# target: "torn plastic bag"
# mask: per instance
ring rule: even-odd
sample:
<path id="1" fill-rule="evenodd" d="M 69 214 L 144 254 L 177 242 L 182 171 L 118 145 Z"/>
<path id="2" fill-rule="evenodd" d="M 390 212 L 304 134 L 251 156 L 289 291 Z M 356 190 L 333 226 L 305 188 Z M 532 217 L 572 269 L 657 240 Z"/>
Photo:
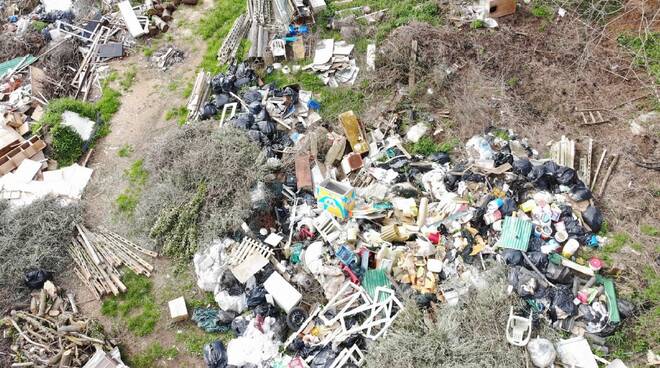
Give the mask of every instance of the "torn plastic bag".
<path id="1" fill-rule="evenodd" d="M 554 178 L 556 178 L 561 167 L 556 162 L 552 161 L 547 161 L 542 164 L 545 171 L 545 174 L 550 176 Z"/>
<path id="2" fill-rule="evenodd" d="M 266 303 L 266 295 L 267 293 L 263 285 L 261 285 L 256 287 L 249 291 L 248 291 L 246 300 L 248 308 L 253 308 L 261 304 Z"/>
<path id="3" fill-rule="evenodd" d="M 519 175 L 526 176 L 527 176 L 532 169 L 532 165 L 530 161 L 526 159 L 522 159 L 518 160 L 514 160 L 512 164 L 513 170 L 513 172 Z"/>
<path id="4" fill-rule="evenodd" d="M 528 343 L 527 347 L 531 360 L 535 367 L 542 368 L 546 368 L 552 366 L 556 358 L 556 352 L 554 346 L 552 342 L 546 339 L 542 338 L 534 338 Z"/>
<path id="5" fill-rule="evenodd" d="M 585 222 L 591 229 L 594 233 L 598 233 L 602 226 L 603 221 L 603 217 L 601 212 L 596 206 L 589 205 L 586 210 L 582 214 L 583 219 Z"/>
<path id="6" fill-rule="evenodd" d="M 222 310 L 230 312 L 242 313 L 247 307 L 245 294 L 242 294 L 235 296 L 230 295 L 225 289 L 214 294 L 214 298 L 217 303 Z"/>
<path id="7" fill-rule="evenodd" d="M 202 109 L 202 111 L 200 115 L 200 119 L 203 120 L 207 120 L 216 115 L 217 115 L 218 111 L 216 105 L 212 102 L 207 102 Z"/>
<path id="8" fill-rule="evenodd" d="M 587 200 L 592 198 L 592 194 L 590 190 L 586 187 L 584 183 L 579 181 L 570 189 L 569 196 L 572 200 L 577 201 L 577 202 Z"/>
<path id="9" fill-rule="evenodd" d="M 231 329 L 235 332 L 237 336 L 239 336 L 243 335 L 243 334 L 247 328 L 250 322 L 245 317 L 239 316 L 234 319 L 231 323 Z"/>
<path id="10" fill-rule="evenodd" d="M 218 340 L 211 343 L 205 345 L 203 349 L 204 360 L 208 368 L 226 368 L 228 363 L 227 351 L 226 351 L 225 347 L 221 341 Z"/>
<path id="11" fill-rule="evenodd" d="M 212 333 L 225 332 L 229 330 L 229 326 L 227 324 L 233 320 L 226 321 L 226 317 L 234 314 L 216 309 L 212 308 L 196 308 L 193 312 L 191 319 L 203 330 L 208 333 Z M 223 320 L 220 319 L 222 314 Z"/>
<path id="12" fill-rule="evenodd" d="M 513 161 L 513 157 L 510 153 L 498 152 L 494 155 L 494 162 L 496 167 L 498 167 L 506 163 L 512 163 Z"/>
<path id="13" fill-rule="evenodd" d="M 52 279 L 52 275 L 48 271 L 41 269 L 37 269 L 29 271 L 24 274 L 24 280 L 26 285 L 31 289 L 41 289 L 46 281 Z"/>
<path id="14" fill-rule="evenodd" d="M 560 319 L 564 319 L 575 314 L 577 309 L 573 302 L 574 296 L 570 287 L 562 285 L 554 289 L 553 288 L 554 293 L 551 304 L 549 313 L 553 321 Z"/>
<path id="15" fill-rule="evenodd" d="M 523 298 L 529 298 L 543 293 L 544 292 L 537 275 L 533 272 L 521 266 L 516 266 L 509 269 L 508 282 L 514 289 L 519 296 Z"/>

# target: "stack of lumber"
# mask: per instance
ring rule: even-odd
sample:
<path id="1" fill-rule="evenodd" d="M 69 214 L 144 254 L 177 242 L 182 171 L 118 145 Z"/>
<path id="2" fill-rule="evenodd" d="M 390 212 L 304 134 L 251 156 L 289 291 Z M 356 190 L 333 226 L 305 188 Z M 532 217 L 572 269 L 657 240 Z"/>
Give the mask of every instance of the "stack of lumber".
<path id="1" fill-rule="evenodd" d="M 93 232 L 81 225 L 76 225 L 78 235 L 72 239 L 72 243 L 68 247 L 68 251 L 77 266 L 73 270 L 81 280 L 96 298 L 100 300 L 102 296 L 109 294 L 117 295 L 126 291 L 126 286 L 121 282 L 119 268 L 125 266 L 137 274 L 142 274 L 149 277 L 154 267 L 140 256 L 142 255 L 156 257 L 157 253 L 143 248 L 128 240 L 106 229 L 101 228 L 97 232 Z"/>
<path id="2" fill-rule="evenodd" d="M 80 367 L 94 354 L 98 347 L 112 349 L 110 343 L 101 335 L 96 323 L 83 317 L 79 314 L 72 294 L 65 294 L 50 281 L 46 281 L 43 288 L 38 292 L 34 293 L 29 307 L 22 310 L 12 310 L 8 316 L 0 320 L 6 326 L 15 330 L 11 351 L 7 352 L 11 357 L 12 363 L 11 367 Z"/>

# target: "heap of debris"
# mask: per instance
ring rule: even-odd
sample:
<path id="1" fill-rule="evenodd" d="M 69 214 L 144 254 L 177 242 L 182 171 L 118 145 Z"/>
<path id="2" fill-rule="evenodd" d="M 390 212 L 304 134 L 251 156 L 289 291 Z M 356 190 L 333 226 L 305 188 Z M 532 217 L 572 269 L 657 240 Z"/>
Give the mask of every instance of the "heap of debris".
<path id="1" fill-rule="evenodd" d="M 122 363 L 118 348 L 104 337 L 102 330 L 98 322 L 82 317 L 76 304 L 74 294 L 66 292 L 55 286 L 51 281 L 41 280 L 42 287 L 32 295 L 30 305 L 24 309 L 12 310 L 9 316 L 5 317 L 1 321 L 15 331 L 16 337 L 9 353 L 14 363 L 11 367 L 21 367 L 25 366 L 36 367 L 86 367 L 90 368 L 104 366 L 127 367 Z M 113 365 L 99 365 L 95 361 L 108 360 Z M 104 349 L 110 352 L 105 354 Z"/>
<path id="2" fill-rule="evenodd" d="M 257 189 L 252 199 L 256 214 L 242 226 L 243 233 L 217 242 L 194 257 L 199 287 L 214 294 L 220 309 L 210 323 L 199 324 L 215 330 L 233 329 L 238 337 L 226 346 L 226 364 L 233 365 L 276 363 L 292 366 L 327 364 L 334 367 L 350 362 L 361 366 L 366 342 L 381 339 L 403 308 L 401 298 L 413 298 L 422 309 L 436 303 L 459 304 L 472 289 L 486 287 L 480 274 L 499 263 L 509 266 L 508 289 L 528 302 L 522 315 L 511 310 L 507 326 L 503 326 L 508 342 L 515 346 L 528 346 L 535 323 L 541 320 L 559 330 L 579 336 L 586 334 L 607 336 L 629 312 L 626 303 L 617 299 L 615 288 L 604 260 L 593 257 L 585 261 L 579 255 L 581 249 L 602 247 L 608 239 L 598 236 L 604 217 L 591 202 L 590 166 L 573 169 L 576 153 L 566 142 L 553 149 L 558 162 L 538 158 L 538 153 L 511 131 L 492 128 L 466 142 L 467 160 L 453 163 L 447 153 L 437 152 L 427 155 L 411 155 L 405 147 L 425 136 L 429 128 L 424 122 L 410 128 L 405 137 L 375 129 L 368 132 L 352 111 L 339 115 L 343 135 L 336 131 L 322 135 L 306 133 L 303 118 L 299 130 L 260 113 L 264 107 L 272 118 L 271 85 L 249 90 L 241 96 L 227 92 L 243 106 L 243 112 L 227 120 L 261 143 L 273 162 L 274 182 Z M 593 366 L 597 358 L 581 338 L 562 341 L 557 345 L 559 359 L 565 364 Z M 294 142 L 301 133 L 311 135 L 312 145 L 294 144 L 288 149 L 274 149 L 283 135 Z M 290 85 L 284 110 L 294 115 L 299 111 L 295 91 Z M 261 354 L 249 354 L 240 347 L 262 345 Z M 295 168 L 274 164 L 294 155 Z M 581 351 L 579 359 L 567 353 L 573 349 Z M 282 332 L 288 329 L 292 333 L 285 341 Z"/>

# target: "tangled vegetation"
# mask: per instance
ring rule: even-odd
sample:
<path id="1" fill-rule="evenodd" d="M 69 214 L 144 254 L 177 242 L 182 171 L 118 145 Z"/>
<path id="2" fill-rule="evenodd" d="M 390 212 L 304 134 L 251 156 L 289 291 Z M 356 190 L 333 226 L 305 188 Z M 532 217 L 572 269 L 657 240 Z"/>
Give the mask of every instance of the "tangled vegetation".
<path id="1" fill-rule="evenodd" d="M 38 268 L 44 269 L 56 275 L 66 271 L 69 265 L 68 257 L 65 247 L 73 234 L 74 224 L 81 220 L 81 209 L 76 205 L 62 206 L 54 197 L 36 201 L 26 206 L 12 210 L 5 201 L 0 201 L 0 261 L 0 294 L 4 297 L 0 301 L 0 310 L 18 300 L 26 294 L 28 290 L 23 283 L 23 276 L 26 271 Z"/>
<path id="2" fill-rule="evenodd" d="M 488 367 L 526 367 L 526 351 L 508 344 L 504 336 L 504 327 L 507 321 L 509 306 L 521 303 L 506 295 L 504 277 L 500 272 L 492 272 L 486 281 L 487 287 L 476 290 L 467 295 L 461 296 L 460 305 L 451 306 L 444 303 L 427 311 L 420 310 L 414 302 L 410 301 L 389 330 L 386 338 L 379 339 L 369 349 L 366 367 L 377 368 L 386 366 L 411 368 Z"/>
<path id="3" fill-rule="evenodd" d="M 183 220 L 188 225 L 197 224 L 196 231 L 199 235 L 199 240 L 207 240 L 234 230 L 245 219 L 249 217 L 251 206 L 250 193 L 257 181 L 262 179 L 264 172 L 264 162 L 259 147 L 249 139 L 244 131 L 227 127 L 217 130 L 215 123 L 199 123 L 172 131 L 154 144 L 152 150 L 145 159 L 144 167 L 149 173 L 149 179 L 140 196 L 139 202 L 135 210 L 133 224 L 139 232 L 150 233 L 166 245 L 168 237 L 192 240 L 183 248 L 190 249 L 187 245 L 194 247 L 196 234 L 168 234 L 159 230 L 160 225 L 153 227 L 158 223 L 179 223 Z M 198 219 L 193 215 L 198 207 Z M 171 251 L 176 248 L 167 246 Z M 186 228 L 181 224 L 182 231 Z"/>
<path id="4" fill-rule="evenodd" d="M 159 243 L 163 245 L 163 253 L 171 257 L 192 258 L 198 247 L 198 230 L 197 226 L 202 205 L 207 192 L 206 185 L 202 182 L 199 186 L 195 195 L 188 203 L 183 206 L 173 206 L 163 210 L 150 232 L 150 237 L 157 239 Z"/>

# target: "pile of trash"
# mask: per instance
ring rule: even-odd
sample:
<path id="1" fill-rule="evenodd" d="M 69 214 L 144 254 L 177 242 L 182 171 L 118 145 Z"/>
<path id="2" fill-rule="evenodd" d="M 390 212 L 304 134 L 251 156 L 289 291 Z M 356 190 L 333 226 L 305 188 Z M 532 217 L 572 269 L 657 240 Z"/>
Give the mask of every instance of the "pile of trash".
<path id="1" fill-rule="evenodd" d="M 201 95 L 209 95 L 210 100 L 204 104 L 198 116 L 202 121 L 220 115 L 220 126 L 228 124 L 234 127 L 248 131 L 248 136 L 262 147 L 268 157 L 280 156 L 297 142 L 308 128 L 322 120 L 318 112 L 320 105 L 312 96 L 311 92 L 303 90 L 297 85 L 293 85 L 280 88 L 271 85 L 257 86 L 257 77 L 254 71 L 245 63 L 231 65 L 226 73 L 221 73 L 210 79 L 209 84 Z M 197 103 L 191 101 L 192 105 L 196 107 Z M 192 108 L 191 115 L 196 113 Z M 192 91 L 198 90 L 197 85 Z M 190 98 L 196 98 L 194 93 Z"/>
<path id="2" fill-rule="evenodd" d="M 591 192 L 581 179 L 583 173 L 539 157 L 538 153 L 511 131 L 492 128 L 466 142 L 467 158 L 455 163 L 447 153 L 439 152 L 426 156 L 412 155 L 405 149 L 406 141 L 417 140 L 426 133 L 413 126 L 405 139 L 394 133 L 386 136 L 378 128 L 367 133 L 357 116 L 349 111 L 339 115 L 343 135 L 336 131 L 327 134 L 327 153 L 297 144 L 291 150 L 272 150 L 270 160 L 278 161 L 289 155 L 295 155 L 295 168 L 273 165 L 274 179 L 257 187 L 252 199 L 255 214 L 233 238 L 220 239 L 193 258 L 200 288 L 213 293 L 220 310 L 199 311 L 200 325 L 208 331 L 233 330 L 238 338 L 227 345 L 224 357 L 229 365 L 338 367 L 348 363 L 362 365 L 367 342 L 386 337 L 387 331 L 403 307 L 401 300 L 412 297 L 422 309 L 436 303 L 459 304 L 474 286 L 484 287 L 480 273 L 500 263 L 508 266 L 509 292 L 515 292 L 528 303 L 524 315 L 511 314 L 505 327 L 507 341 L 516 346 L 527 346 L 539 320 L 574 336 L 607 336 L 631 310 L 629 303 L 618 299 L 606 262 L 595 257 L 582 259 L 580 250 L 601 248 L 608 239 L 597 235 L 603 223 L 602 213 L 591 203 Z M 294 142 L 297 131 L 281 124 L 267 134 L 258 129 L 270 121 L 259 118 L 260 108 L 269 111 L 270 86 L 233 97 L 249 107 L 249 111 L 227 120 L 267 145 L 271 137 L 287 136 Z M 581 355 L 558 354 L 563 363 L 589 367 L 596 358 L 589 350 Z M 262 346 L 261 354 L 249 354 L 242 346 Z M 531 340 L 530 353 L 541 348 L 538 340 Z M 292 94 L 289 108 L 298 111 Z"/>
<path id="3" fill-rule="evenodd" d="M 353 85 L 357 78 L 360 69 L 357 65 L 355 59 L 351 56 L 355 45 L 349 44 L 345 41 L 336 41 L 332 39 L 323 39 L 318 42 L 315 52 L 312 64 L 304 67 L 303 70 L 310 70 L 317 73 L 319 77 L 324 83 L 330 87 L 335 88 L 339 86 Z"/>

